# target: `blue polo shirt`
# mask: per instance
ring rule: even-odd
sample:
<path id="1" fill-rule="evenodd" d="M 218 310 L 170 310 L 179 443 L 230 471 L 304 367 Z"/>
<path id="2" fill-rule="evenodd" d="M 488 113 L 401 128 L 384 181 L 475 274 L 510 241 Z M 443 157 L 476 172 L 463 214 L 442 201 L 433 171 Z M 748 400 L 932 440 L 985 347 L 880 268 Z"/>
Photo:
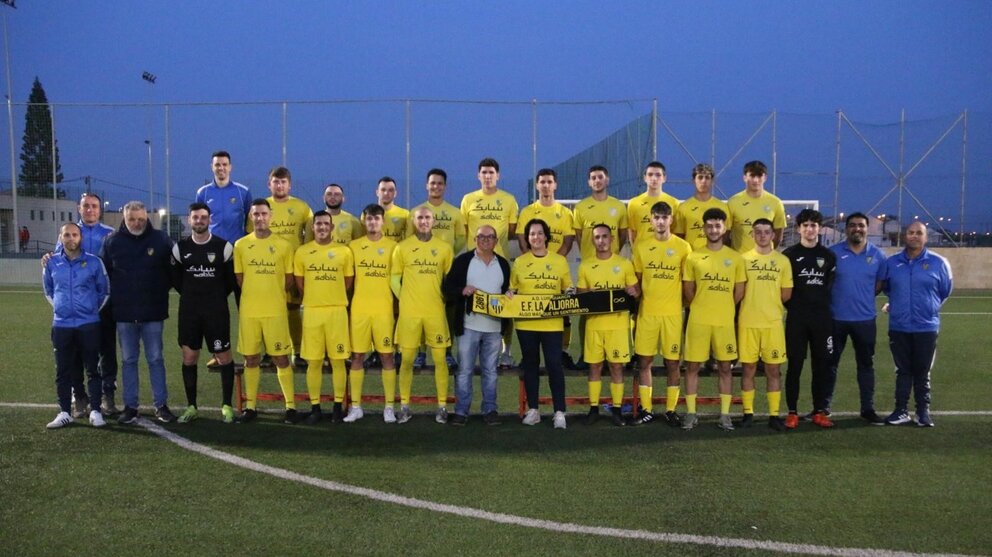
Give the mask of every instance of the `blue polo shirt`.
<path id="1" fill-rule="evenodd" d="M 885 262 L 887 258 L 883 251 L 869 242 L 859 255 L 851 250 L 847 242 L 842 242 L 829 247 L 836 254 L 836 271 L 831 293 L 831 308 L 834 320 L 841 321 L 867 321 L 876 319 L 875 288 L 876 281 L 884 281 L 887 276 Z"/>
<path id="2" fill-rule="evenodd" d="M 952 291 L 952 273 L 950 265 L 945 258 L 924 248 L 920 255 L 914 259 L 909 259 L 905 250 L 894 255 L 886 261 L 887 277 L 884 289 L 889 298 L 890 331 L 910 333 L 931 332 L 939 331 L 940 321 L 939 310 Z"/>
<path id="3" fill-rule="evenodd" d="M 211 212 L 211 224 L 209 228 L 211 233 L 233 244 L 246 234 L 246 218 L 251 208 L 252 197 L 247 187 L 231 180 L 226 187 L 219 187 L 216 182 L 212 182 L 199 188 L 196 195 L 196 201 L 208 204 Z"/>

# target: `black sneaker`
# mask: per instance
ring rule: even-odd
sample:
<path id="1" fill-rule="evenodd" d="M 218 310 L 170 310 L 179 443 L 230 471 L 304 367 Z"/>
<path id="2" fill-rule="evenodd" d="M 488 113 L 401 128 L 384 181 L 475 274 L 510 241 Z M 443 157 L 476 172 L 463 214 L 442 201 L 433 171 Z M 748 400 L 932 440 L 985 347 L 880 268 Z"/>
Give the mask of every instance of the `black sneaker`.
<path id="1" fill-rule="evenodd" d="M 625 426 L 626 422 L 623 417 L 622 413 L 622 409 L 618 407 L 613 407 L 611 410 L 611 416 L 612 422 L 614 426 Z"/>
<path id="2" fill-rule="evenodd" d="M 754 422 L 754 413 L 747 413 L 743 415 L 743 418 L 740 424 L 740 428 L 749 428 L 753 426 Z"/>
<path id="3" fill-rule="evenodd" d="M 449 424 L 455 426 L 465 426 L 467 422 L 467 416 L 459 414 L 452 414 L 448 421 Z"/>
<path id="4" fill-rule="evenodd" d="M 258 415 L 256 410 L 247 408 L 243 410 L 243 411 L 239 419 L 239 423 L 248 423 L 254 421 Z"/>
<path id="5" fill-rule="evenodd" d="M 378 352 L 373 352 L 363 361 L 363 366 L 366 370 L 372 368 L 377 369 L 382 367 L 381 359 Z"/>
<path id="6" fill-rule="evenodd" d="M 786 431 L 785 420 L 779 416 L 769 416 L 768 427 L 771 429 L 778 432 L 782 432 Z"/>
<path id="7" fill-rule="evenodd" d="M 599 406 L 591 406 L 585 419 L 585 425 L 593 425 L 599 420 L 600 416 Z"/>
<path id="8" fill-rule="evenodd" d="M 333 407 L 331 419 L 332 423 L 342 423 L 344 417 L 343 413 L 342 404 L 343 403 L 335 402 Z"/>
<path id="9" fill-rule="evenodd" d="M 885 420 L 881 417 L 873 410 L 861 412 L 860 416 L 870 424 L 873 425 L 885 425 Z"/>
<path id="10" fill-rule="evenodd" d="M 500 421 L 499 415 L 496 411 L 492 411 L 483 415 L 483 420 L 486 425 L 491 426 L 497 426 L 501 424 L 501 419 Z"/>
<path id="11" fill-rule="evenodd" d="M 561 357 L 562 367 L 569 369 L 576 369 L 576 363 L 567 351 L 562 351 Z"/>
<path id="12" fill-rule="evenodd" d="M 303 417 L 297 410 L 293 409 L 288 409 L 285 411 L 283 423 L 284 423 L 293 425 L 299 423 Z"/>
<path id="13" fill-rule="evenodd" d="M 268 368 L 274 365 L 271 357 L 268 353 L 262 356 L 258 367 L 264 367 Z"/>
<path id="14" fill-rule="evenodd" d="M 645 425 L 650 423 L 656 420 L 656 416 L 651 412 L 647 411 L 641 408 L 638 413 L 638 417 L 633 423 L 636 425 Z"/>
<path id="15" fill-rule="evenodd" d="M 162 406 L 157 408 L 155 412 L 155 416 L 160 422 L 167 423 L 171 423 L 176 422 L 177 418 L 170 410 L 166 404 Z"/>
<path id="16" fill-rule="evenodd" d="M 124 411 L 120 415 L 117 420 L 119 424 L 133 424 L 138 420 L 139 416 L 138 410 L 135 408 L 125 406 Z"/>
<path id="17" fill-rule="evenodd" d="M 670 427 L 682 427 L 682 420 L 680 416 L 674 411 L 666 411 L 665 415 L 665 419 L 667 423 Z"/>
<path id="18" fill-rule="evenodd" d="M 308 425 L 318 425 L 323 418 L 323 414 L 319 405 L 314 405 L 309 413 L 306 418 L 305 423 Z"/>

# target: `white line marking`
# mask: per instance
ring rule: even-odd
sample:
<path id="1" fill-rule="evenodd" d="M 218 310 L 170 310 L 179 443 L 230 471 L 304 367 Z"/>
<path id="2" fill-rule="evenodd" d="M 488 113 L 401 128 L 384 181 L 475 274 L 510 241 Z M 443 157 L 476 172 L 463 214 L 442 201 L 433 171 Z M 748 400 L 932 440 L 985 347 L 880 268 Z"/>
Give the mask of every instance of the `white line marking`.
<path id="1" fill-rule="evenodd" d="M 933 554 L 865 548 L 840 548 L 827 546 L 712 536 L 656 532 L 592 526 L 538 519 L 428 501 L 322 479 L 263 464 L 197 443 L 170 431 L 142 417 L 137 423 L 156 435 L 189 451 L 255 472 L 324 489 L 402 506 L 510 525 L 539 529 L 559 533 L 570 533 L 660 542 L 804 554 L 847 557 L 969 557 L 961 554 Z M 51 404 L 0 402 L 0 407 L 51 408 Z M 992 412 L 978 412 L 983 416 Z"/>
<path id="2" fill-rule="evenodd" d="M 941 316 L 950 315 L 992 315 L 992 312 L 941 312 L 940 314 Z"/>

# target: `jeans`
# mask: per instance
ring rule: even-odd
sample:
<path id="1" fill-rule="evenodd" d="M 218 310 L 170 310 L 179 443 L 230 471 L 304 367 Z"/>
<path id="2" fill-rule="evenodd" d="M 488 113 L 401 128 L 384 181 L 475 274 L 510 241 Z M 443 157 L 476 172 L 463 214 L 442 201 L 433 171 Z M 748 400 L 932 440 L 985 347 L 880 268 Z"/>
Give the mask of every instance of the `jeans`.
<path id="1" fill-rule="evenodd" d="M 539 375 L 540 353 L 543 351 L 548 380 L 551 391 L 554 410 L 564 412 L 566 408 L 565 403 L 565 383 L 561 357 L 563 331 L 530 331 L 517 329 L 517 333 L 522 354 L 521 367 L 524 373 L 524 381 L 528 407 L 532 409 L 539 409 Z"/>
<path id="2" fill-rule="evenodd" d="M 51 334 L 56 363 L 56 390 L 60 411 L 71 412 L 71 390 L 76 382 L 76 378 L 82 376 L 84 368 L 88 376 L 88 392 L 94 408 L 99 408 L 101 381 L 97 366 L 100 343 L 100 323 L 93 323 L 74 328 L 53 327 Z M 81 396 L 85 391 L 79 388 L 76 393 Z"/>
<path id="3" fill-rule="evenodd" d="M 488 333 L 465 329 L 464 334 L 458 338 L 458 344 L 459 364 L 456 379 L 456 398 L 455 413 L 464 416 L 468 416 L 472 400 L 472 377 L 474 373 L 476 358 L 478 357 L 481 374 L 481 386 L 483 399 L 481 409 L 482 415 L 497 411 L 497 362 L 501 349 L 501 332 Z"/>
<path id="4" fill-rule="evenodd" d="M 121 373 L 123 385 L 123 402 L 126 407 L 139 408 L 139 389 L 138 360 L 140 352 L 139 343 L 144 345 L 145 357 L 148 365 L 154 404 L 156 408 L 166 405 L 168 396 L 163 355 L 163 322 L 117 322 L 117 334 L 121 350 Z"/>
<path id="5" fill-rule="evenodd" d="M 873 366 L 876 340 L 876 323 L 873 319 L 866 321 L 833 321 L 833 350 L 825 396 L 826 400 L 826 408 L 830 408 L 835 387 L 839 363 L 849 335 L 854 347 L 857 371 L 857 378 L 860 394 L 860 412 L 874 411 L 875 370 Z"/>

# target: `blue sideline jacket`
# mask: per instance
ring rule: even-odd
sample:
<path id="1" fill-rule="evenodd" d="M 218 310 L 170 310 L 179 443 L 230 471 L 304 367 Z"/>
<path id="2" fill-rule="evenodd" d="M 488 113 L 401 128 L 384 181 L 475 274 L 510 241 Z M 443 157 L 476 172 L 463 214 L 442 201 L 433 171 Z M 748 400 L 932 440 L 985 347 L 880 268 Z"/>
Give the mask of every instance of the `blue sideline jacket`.
<path id="1" fill-rule="evenodd" d="M 905 250 L 893 255 L 887 259 L 887 280 L 883 289 L 889 297 L 890 331 L 913 333 L 922 332 L 938 332 L 940 325 L 939 310 L 952 291 L 952 273 L 950 265 L 945 258 L 924 248 L 920 255 L 911 261 L 907 256 Z"/>
<path id="2" fill-rule="evenodd" d="M 54 310 L 53 327 L 66 328 L 74 328 L 100 321 L 100 310 L 109 299 L 109 281 L 104 265 L 99 257 L 83 252 L 77 259 L 71 260 L 62 253 L 54 254 L 48 261 L 43 270 L 43 285 L 45 295 Z"/>

